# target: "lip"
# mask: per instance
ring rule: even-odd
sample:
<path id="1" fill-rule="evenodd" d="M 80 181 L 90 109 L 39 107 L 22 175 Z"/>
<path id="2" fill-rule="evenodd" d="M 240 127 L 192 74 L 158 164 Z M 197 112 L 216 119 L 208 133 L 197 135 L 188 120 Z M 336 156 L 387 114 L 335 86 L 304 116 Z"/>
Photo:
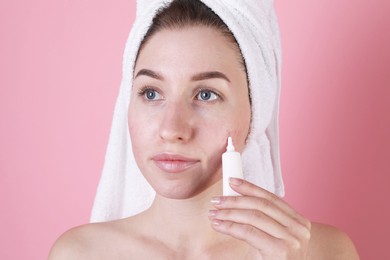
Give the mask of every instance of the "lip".
<path id="1" fill-rule="evenodd" d="M 195 165 L 199 162 L 199 160 L 187 157 L 177 154 L 165 153 L 161 153 L 163 154 L 158 154 L 152 157 L 152 159 L 157 167 L 161 169 L 162 171 L 170 173 L 179 173 L 184 171 L 187 170 Z"/>

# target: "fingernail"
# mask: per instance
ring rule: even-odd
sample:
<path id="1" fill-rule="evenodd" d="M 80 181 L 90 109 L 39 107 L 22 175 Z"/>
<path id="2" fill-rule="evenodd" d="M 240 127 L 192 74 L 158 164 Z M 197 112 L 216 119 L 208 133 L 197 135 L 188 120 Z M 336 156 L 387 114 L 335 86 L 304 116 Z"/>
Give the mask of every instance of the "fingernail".
<path id="1" fill-rule="evenodd" d="M 215 205 L 221 204 L 223 200 L 221 197 L 214 197 L 211 199 L 211 203 Z"/>
<path id="2" fill-rule="evenodd" d="M 212 218 L 216 216 L 217 214 L 217 210 L 210 210 L 209 209 L 208 216 Z"/>
<path id="3" fill-rule="evenodd" d="M 218 226 L 223 222 L 221 220 L 215 219 L 212 221 L 212 225 L 217 226 Z"/>
<path id="4" fill-rule="evenodd" d="M 243 182 L 243 180 L 242 179 L 230 177 L 229 179 L 229 183 L 233 185 L 236 185 L 237 186 L 242 184 Z"/>

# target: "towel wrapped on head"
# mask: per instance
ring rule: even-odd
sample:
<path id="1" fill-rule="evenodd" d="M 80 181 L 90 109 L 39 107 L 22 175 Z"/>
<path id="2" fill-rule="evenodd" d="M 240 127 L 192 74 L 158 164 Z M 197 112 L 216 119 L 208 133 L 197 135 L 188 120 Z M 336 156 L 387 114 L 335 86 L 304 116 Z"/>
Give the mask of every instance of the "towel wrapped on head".
<path id="1" fill-rule="evenodd" d="M 281 50 L 278 25 L 272 0 L 200 0 L 222 19 L 234 35 L 239 46 L 247 69 L 251 101 L 252 117 L 250 131 L 245 148 L 242 153 L 242 160 L 245 179 L 280 196 L 284 196 L 284 188 L 281 173 L 279 152 L 278 121 L 280 91 L 281 63 Z M 136 18 L 126 44 L 123 60 L 123 74 L 120 89 L 115 108 L 103 170 L 92 211 L 91 222 L 100 222 L 118 219 L 134 215 L 148 208 L 154 199 L 155 192 L 142 175 L 134 159 L 128 128 L 128 119 L 127 114 L 131 91 L 135 61 L 141 42 L 151 25 L 154 17 L 158 11 L 167 6 L 174 0 L 138 0 Z"/>

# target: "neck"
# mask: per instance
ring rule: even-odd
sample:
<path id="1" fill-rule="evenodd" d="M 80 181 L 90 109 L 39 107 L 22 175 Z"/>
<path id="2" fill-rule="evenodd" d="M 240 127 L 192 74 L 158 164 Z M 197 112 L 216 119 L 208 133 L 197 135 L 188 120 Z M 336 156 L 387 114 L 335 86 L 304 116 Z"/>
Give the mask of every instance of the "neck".
<path id="1" fill-rule="evenodd" d="M 224 238 L 223 236 L 212 229 L 211 224 L 208 218 L 208 211 L 213 208 L 210 202 L 212 196 L 222 195 L 222 185 L 220 180 L 208 189 L 197 195 L 188 199 L 170 199 L 162 197 L 157 194 L 152 206 L 146 211 L 144 216 L 152 227 L 154 231 L 153 232 L 158 240 L 162 241 L 167 246 L 178 251 L 178 249 L 187 252 L 198 252 L 205 249 L 211 245 Z"/>

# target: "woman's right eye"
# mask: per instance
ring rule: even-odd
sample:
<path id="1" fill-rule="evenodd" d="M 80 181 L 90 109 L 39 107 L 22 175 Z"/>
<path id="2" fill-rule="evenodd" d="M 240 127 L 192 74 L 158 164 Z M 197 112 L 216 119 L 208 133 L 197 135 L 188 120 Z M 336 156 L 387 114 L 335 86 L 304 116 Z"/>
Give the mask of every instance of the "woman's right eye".
<path id="1" fill-rule="evenodd" d="M 161 100 L 162 98 L 162 97 L 159 92 L 154 89 L 146 87 L 142 89 L 138 92 L 139 97 L 140 96 L 143 96 L 146 100 L 153 101 Z"/>

